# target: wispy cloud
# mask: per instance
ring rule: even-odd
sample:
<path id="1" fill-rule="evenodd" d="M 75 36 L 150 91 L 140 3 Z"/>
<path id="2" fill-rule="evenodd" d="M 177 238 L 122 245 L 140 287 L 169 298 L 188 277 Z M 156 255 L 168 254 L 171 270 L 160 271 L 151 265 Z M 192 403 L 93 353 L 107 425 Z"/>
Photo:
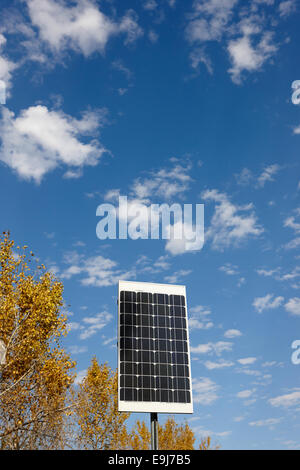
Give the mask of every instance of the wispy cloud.
<path id="1" fill-rule="evenodd" d="M 183 269 L 173 273 L 172 275 L 166 276 L 165 276 L 164 280 L 168 282 L 168 283 L 175 284 L 182 280 L 185 277 L 189 275 L 192 271 L 190 270 L 183 270 Z"/>
<path id="2" fill-rule="evenodd" d="M 257 179 L 257 183 L 258 187 L 264 187 L 265 183 L 269 181 L 274 181 L 274 177 L 278 172 L 280 170 L 280 166 L 277 164 L 273 164 L 264 168 L 263 172 L 261 173 Z"/>
<path id="3" fill-rule="evenodd" d="M 284 408 L 297 407 L 297 409 L 300 405 L 300 390 L 298 389 L 294 391 L 292 391 L 292 392 L 269 399 L 268 401 L 272 406 L 277 407 L 282 407 Z"/>
<path id="4" fill-rule="evenodd" d="M 254 389 L 246 389 L 248 390 L 243 390 L 237 393 L 236 396 L 239 398 L 246 399 L 250 397 L 254 394 L 256 390 Z"/>
<path id="5" fill-rule="evenodd" d="M 192 44 L 202 43 L 208 41 L 219 41 L 222 37 L 226 30 L 229 22 L 233 14 L 233 9 L 238 0 L 232 0 L 220 1 L 210 0 L 208 1 L 194 1 L 192 11 L 189 16 L 189 20 L 186 29 L 186 39 Z"/>
<path id="6" fill-rule="evenodd" d="M 95 335 L 99 330 L 101 330 L 112 320 L 113 316 L 109 313 L 105 311 L 99 313 L 94 316 L 84 317 L 81 324 L 82 328 L 79 337 L 82 341 L 83 340 L 90 338 L 90 337 Z"/>
<path id="7" fill-rule="evenodd" d="M 220 369 L 231 367 L 234 365 L 234 362 L 221 359 L 221 360 L 216 362 L 212 361 L 208 361 L 204 362 L 204 366 L 209 370 Z"/>
<path id="8" fill-rule="evenodd" d="M 206 377 L 201 377 L 193 380 L 193 399 L 195 403 L 199 403 L 203 405 L 210 405 L 216 401 L 219 397 L 218 393 L 219 387 L 215 382 L 210 379 Z"/>
<path id="9" fill-rule="evenodd" d="M 236 0 L 211 0 L 207 1 L 195 0 L 191 11 L 187 16 L 187 24 L 185 32 L 186 39 L 192 48 L 191 56 L 200 50 L 203 55 L 203 45 L 212 42 L 226 44 L 227 52 L 232 65 L 228 71 L 234 83 L 241 84 L 245 74 L 260 71 L 265 63 L 270 61 L 278 50 L 278 46 L 275 40 L 274 26 L 270 12 L 267 16 L 263 8 L 270 2 L 249 2 L 249 4 L 242 4 Z M 210 59 L 202 55 L 196 65 L 201 61 L 212 70 Z M 290 5 L 282 5 L 282 18 L 289 9 Z M 195 69 L 195 60 L 192 60 L 192 65 Z"/>
<path id="10" fill-rule="evenodd" d="M 291 229 L 295 232 L 296 237 L 284 245 L 285 250 L 286 249 L 293 249 L 297 248 L 300 244 L 300 222 L 299 224 L 298 220 L 300 217 L 300 208 L 296 208 L 294 211 L 294 215 L 287 217 L 284 221 L 284 227 L 287 227 Z"/>
<path id="11" fill-rule="evenodd" d="M 237 360 L 237 362 L 238 362 L 242 365 L 250 365 L 254 363 L 257 359 L 254 357 L 249 357 L 245 358 L 242 358 Z"/>
<path id="12" fill-rule="evenodd" d="M 144 201 L 149 201 L 153 199 L 153 197 L 159 198 L 165 200 L 169 200 L 175 196 L 180 197 L 189 189 L 192 179 L 190 175 L 191 167 L 189 163 L 185 166 L 180 163 L 175 162 L 172 168 L 162 168 L 154 172 L 150 172 L 149 177 L 135 179 L 130 189 L 132 198 Z"/>
<path id="13" fill-rule="evenodd" d="M 18 64 L 9 59 L 3 52 L 7 41 L 4 35 L 0 32 L 0 78 L 5 84 L 5 90 L 3 100 L 1 100 L 0 104 L 5 104 L 6 100 L 10 95 L 10 91 L 12 84 L 12 80 L 13 72 L 18 66 Z"/>
<path id="14" fill-rule="evenodd" d="M 289 16 L 294 12 L 295 12 L 297 7 L 296 6 L 297 0 L 284 0 L 279 3 L 278 8 L 280 16 L 281 17 L 285 18 Z"/>
<path id="15" fill-rule="evenodd" d="M 225 265 L 219 267 L 219 270 L 223 272 L 228 275 L 237 275 L 239 274 L 238 267 L 230 263 L 226 263 Z"/>
<path id="16" fill-rule="evenodd" d="M 224 336 L 225 338 L 229 338 L 228 339 L 242 336 L 242 334 L 240 330 L 236 329 L 229 329 L 225 331 Z"/>
<path id="17" fill-rule="evenodd" d="M 275 175 L 283 168 L 279 165 L 275 163 L 264 167 L 260 174 L 256 174 L 247 168 L 243 168 L 243 169 L 240 173 L 234 174 L 238 185 L 243 186 L 247 186 L 251 184 L 257 189 L 264 187 L 266 182 L 271 182 L 275 181 Z"/>
<path id="18" fill-rule="evenodd" d="M 190 349 L 192 353 L 199 354 L 209 354 L 213 353 L 217 355 L 218 356 L 222 354 L 224 352 L 232 351 L 233 343 L 229 342 L 221 341 L 220 341 L 213 343 L 214 342 L 210 342 L 203 344 L 199 344 L 198 346 L 192 347 Z"/>
<path id="19" fill-rule="evenodd" d="M 75 355 L 80 354 L 87 352 L 87 347 L 85 346 L 73 345 L 69 347 L 70 352 Z"/>
<path id="20" fill-rule="evenodd" d="M 192 307 L 189 311 L 189 327 L 191 330 L 198 329 L 209 329 L 213 327 L 213 323 L 210 319 L 211 311 L 210 309 L 206 307 L 201 305 L 199 305 Z"/>
<path id="21" fill-rule="evenodd" d="M 253 305 L 256 310 L 260 313 L 261 313 L 265 310 L 275 309 L 282 305 L 283 301 L 284 301 L 284 297 L 280 296 L 275 297 L 274 294 L 268 294 L 263 297 L 259 297 L 255 298 L 252 305 Z"/>
<path id="22" fill-rule="evenodd" d="M 89 257 L 83 255 L 76 252 L 68 252 L 64 258 L 64 262 L 69 265 L 65 270 L 63 270 L 60 276 L 63 279 L 69 279 L 76 275 L 81 277 L 80 281 L 82 285 L 87 286 L 102 287 L 117 284 L 119 279 L 130 278 L 135 277 L 135 270 L 127 271 L 123 271 L 118 268 L 118 263 L 115 261 L 100 255 Z"/>
<path id="23" fill-rule="evenodd" d="M 271 429 L 273 429 L 274 428 L 276 424 L 280 423 L 282 420 L 282 418 L 267 418 L 269 419 L 260 420 L 249 422 L 250 427 L 251 426 L 258 427 L 268 427 Z"/>
<path id="24" fill-rule="evenodd" d="M 263 228 L 257 223 L 257 219 L 254 212 L 254 208 L 252 203 L 241 206 L 233 204 L 225 193 L 221 193 L 215 189 L 202 192 L 202 198 L 206 201 L 213 201 L 215 204 L 215 210 L 211 220 L 210 225 L 206 232 L 206 238 L 211 240 L 213 249 L 222 250 L 231 246 L 236 246 L 244 242 L 250 237 L 257 237 L 263 232 Z"/>

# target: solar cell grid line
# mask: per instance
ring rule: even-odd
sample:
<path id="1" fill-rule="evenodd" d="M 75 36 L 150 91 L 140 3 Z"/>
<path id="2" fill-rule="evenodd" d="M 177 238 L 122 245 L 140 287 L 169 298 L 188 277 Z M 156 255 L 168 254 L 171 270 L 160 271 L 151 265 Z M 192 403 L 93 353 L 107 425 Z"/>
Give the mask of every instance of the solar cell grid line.
<path id="1" fill-rule="evenodd" d="M 191 382 L 189 341 L 186 306 L 186 294 L 184 286 L 124 281 L 119 281 L 118 348 L 118 395 L 119 411 L 182 413 L 193 413 Z"/>

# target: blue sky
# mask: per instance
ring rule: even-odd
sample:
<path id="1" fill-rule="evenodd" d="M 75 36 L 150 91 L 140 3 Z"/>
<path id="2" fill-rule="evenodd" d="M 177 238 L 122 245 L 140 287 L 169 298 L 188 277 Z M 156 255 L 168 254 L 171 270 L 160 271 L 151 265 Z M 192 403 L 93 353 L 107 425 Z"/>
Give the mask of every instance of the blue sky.
<path id="1" fill-rule="evenodd" d="M 78 378 L 82 377 L 93 355 L 115 367 L 117 363 L 117 279 L 183 284 L 187 286 L 195 412 L 193 416 L 176 416 L 179 421 L 187 417 L 198 437 L 208 433 L 225 449 L 299 449 L 300 366 L 292 363 L 292 343 L 300 338 L 300 270 L 299 266 L 300 226 L 300 178 L 299 171 L 300 107 L 292 103 L 292 83 L 300 77 L 299 52 L 299 6 L 295 0 L 211 0 L 205 1 L 156 0 L 122 1 L 2 0 L 0 14 L 0 79 L 6 84 L 6 103 L 0 106 L 0 161 L 1 230 L 9 229 L 17 242 L 26 244 L 64 282 L 70 332 L 64 344 L 77 362 Z M 96 207 L 103 202 L 115 203 L 119 194 L 127 196 L 131 202 L 205 204 L 205 244 L 201 251 L 187 252 L 180 245 L 160 240 L 99 240 L 96 236 Z"/>

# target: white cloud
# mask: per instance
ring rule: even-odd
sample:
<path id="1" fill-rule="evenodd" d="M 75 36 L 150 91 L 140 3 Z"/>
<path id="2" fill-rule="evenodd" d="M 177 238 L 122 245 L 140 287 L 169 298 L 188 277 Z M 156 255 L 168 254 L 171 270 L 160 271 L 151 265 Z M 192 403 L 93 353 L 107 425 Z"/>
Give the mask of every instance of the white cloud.
<path id="1" fill-rule="evenodd" d="M 274 180 L 273 176 L 280 170 L 280 166 L 277 164 L 272 164 L 265 168 L 261 174 L 258 178 L 257 183 L 259 187 L 263 187 L 267 181 L 274 181 Z"/>
<path id="2" fill-rule="evenodd" d="M 70 333 L 72 331 L 76 331 L 80 329 L 81 329 L 81 324 L 78 322 L 68 322 L 67 325 L 67 329 Z"/>
<path id="3" fill-rule="evenodd" d="M 143 8 L 146 10 L 151 11 L 155 10 L 157 7 L 158 6 L 156 1 L 154 0 L 146 0 L 143 4 Z"/>
<path id="4" fill-rule="evenodd" d="M 249 423 L 250 426 L 261 427 L 262 427 L 266 426 L 271 428 L 275 425 L 279 423 L 283 419 L 279 418 L 270 418 L 263 420 L 253 421 Z"/>
<path id="5" fill-rule="evenodd" d="M 242 336 L 241 330 L 240 332 L 238 329 L 227 329 L 229 330 L 225 331 L 224 336 L 225 338 L 229 338 L 228 339 L 237 337 Z"/>
<path id="6" fill-rule="evenodd" d="M 255 389 L 250 390 L 248 389 L 249 390 L 244 390 L 237 393 L 236 395 L 238 398 L 242 398 L 243 399 L 248 398 L 253 395 L 253 394 L 255 391 Z"/>
<path id="7" fill-rule="evenodd" d="M 290 393 L 283 395 L 278 396 L 274 398 L 272 398 L 268 400 L 271 405 L 275 407 L 282 407 L 287 408 L 296 406 L 297 408 L 300 404 L 300 391 L 298 390 L 297 390 Z"/>
<path id="8" fill-rule="evenodd" d="M 4 47 L 2 46 L 5 45 L 7 41 L 5 37 L 1 32 L 0 34 L 0 47 Z"/>
<path id="9" fill-rule="evenodd" d="M 219 268 L 220 271 L 224 272 L 228 275 L 235 275 L 239 274 L 238 267 L 230 263 L 226 263 L 226 264 L 220 267 Z"/>
<path id="10" fill-rule="evenodd" d="M 131 198 L 145 201 L 144 200 L 148 201 L 154 197 L 165 200 L 169 200 L 182 195 L 188 190 L 192 179 L 189 173 L 192 167 L 188 164 L 184 166 L 176 162 L 172 168 L 163 168 L 155 172 L 151 172 L 149 177 L 135 179 L 131 187 Z"/>
<path id="11" fill-rule="evenodd" d="M 251 171 L 247 168 L 243 168 L 243 169 L 240 173 L 236 174 L 235 175 L 236 180 L 238 185 L 242 186 L 246 186 L 249 185 L 253 178 L 253 175 Z"/>
<path id="12" fill-rule="evenodd" d="M 61 165 L 66 167 L 70 170 L 79 169 L 86 165 L 96 165 L 101 157 L 105 150 L 97 141 L 92 140 L 88 143 L 81 142 L 80 138 L 89 134 L 94 134 L 102 122 L 102 112 L 85 112 L 80 120 L 76 119 L 60 111 L 48 110 L 47 106 L 37 105 L 21 111 L 17 118 L 8 108 L 3 108 L 0 126 L 2 137 L 2 145 L 0 153 L 0 159 L 16 172 L 22 178 L 40 183 L 45 174 Z"/>
<path id="13" fill-rule="evenodd" d="M 81 254 L 77 254 L 76 252 L 71 252 L 65 256 L 65 263 L 69 265 L 62 273 L 60 277 L 64 279 L 69 279 L 75 275 L 81 275 L 81 284 L 85 286 L 103 287 L 117 284 L 119 279 L 130 278 L 135 275 L 135 271 L 129 271 L 125 272 L 118 269 L 118 263 L 113 260 L 104 257 L 100 255 L 92 257 L 87 257 Z"/>
<path id="14" fill-rule="evenodd" d="M 300 215 L 300 208 L 298 208 L 294 210 L 295 216 L 290 216 L 285 219 L 284 223 L 284 227 L 288 227 L 295 231 L 297 233 L 299 233 L 300 231 L 300 222 L 297 222 L 296 220 Z"/>
<path id="15" fill-rule="evenodd" d="M 293 129 L 293 133 L 296 135 L 299 135 L 300 133 L 300 125 L 297 126 L 296 125 Z"/>
<path id="16" fill-rule="evenodd" d="M 191 66 L 194 70 L 198 70 L 200 64 L 204 64 L 208 72 L 212 75 L 213 73 L 213 69 L 212 65 L 211 60 L 205 52 L 203 48 L 194 48 L 191 52 L 189 58 L 190 58 Z"/>
<path id="17" fill-rule="evenodd" d="M 261 268 L 256 270 L 258 274 L 267 277 L 271 277 L 276 274 L 278 273 L 278 268 L 274 269 L 267 269 Z"/>
<path id="18" fill-rule="evenodd" d="M 238 373 L 241 373 L 249 376 L 253 376 L 258 377 L 262 375 L 260 371 L 250 369 L 246 368 L 242 367 L 244 368 L 236 369 L 237 374 Z"/>
<path id="19" fill-rule="evenodd" d="M 126 66 L 124 64 L 122 60 L 121 59 L 117 59 L 112 62 L 112 68 L 124 74 L 128 81 L 132 80 L 133 74 L 130 69 Z"/>
<path id="20" fill-rule="evenodd" d="M 79 336 L 80 339 L 84 340 L 94 335 L 100 330 L 102 329 L 112 320 L 113 316 L 109 313 L 105 311 L 99 313 L 94 316 L 86 317 L 83 318 L 82 325 L 83 327 L 81 332 Z"/>
<path id="21" fill-rule="evenodd" d="M 282 444 L 288 447 L 288 449 L 294 450 L 299 449 L 300 449 L 300 443 L 296 442 L 298 441 L 290 440 L 286 440 L 288 441 L 283 441 Z"/>
<path id="22" fill-rule="evenodd" d="M 240 84 L 242 80 L 241 76 L 243 71 L 253 72 L 260 70 L 265 62 L 271 57 L 272 57 L 277 50 L 277 46 L 273 42 L 273 33 L 266 31 L 262 36 L 259 42 L 256 44 L 252 41 L 251 36 L 252 31 L 246 31 L 242 37 L 229 41 L 228 48 L 229 55 L 232 62 L 232 67 L 228 70 L 234 83 Z"/>
<path id="23" fill-rule="evenodd" d="M 209 361 L 204 362 L 205 367 L 210 370 L 219 369 L 230 367 L 234 366 L 234 362 L 230 361 L 222 360 L 221 358 L 221 360 L 217 362 Z"/>
<path id="24" fill-rule="evenodd" d="M 277 365 L 279 364 L 275 361 L 267 361 L 263 363 L 262 362 L 262 367 L 272 367 Z"/>
<path id="25" fill-rule="evenodd" d="M 214 431 L 210 429 L 206 429 L 201 426 L 197 426 L 192 428 L 196 436 L 201 436 L 201 438 L 206 437 L 210 437 L 210 438 L 214 436 L 217 438 L 225 438 L 232 434 L 232 431 Z"/>
<path id="26" fill-rule="evenodd" d="M 187 40 L 192 47 L 192 52 L 190 53 L 191 65 L 195 70 L 202 61 L 206 66 L 211 74 L 212 68 L 210 59 L 203 51 L 202 45 L 207 42 L 216 41 L 222 44 L 226 41 L 229 57 L 233 66 L 228 70 L 234 83 L 238 84 L 242 83 L 242 75 L 244 71 L 251 72 L 261 70 L 266 61 L 270 60 L 276 52 L 278 47 L 274 40 L 274 24 L 272 15 L 265 13 L 265 7 L 275 0 L 265 0 L 241 3 L 236 0 L 195 0 L 191 12 L 187 15 L 188 21 L 185 33 Z M 282 6 L 282 13 L 288 11 L 290 5 Z"/>
<path id="27" fill-rule="evenodd" d="M 232 351 L 233 343 L 229 342 L 221 341 L 219 341 L 215 343 L 211 342 L 204 344 L 199 344 L 198 346 L 190 348 L 191 352 L 197 354 L 209 354 L 214 353 L 218 356 L 222 354 L 221 353 L 225 351 L 225 352 Z"/>
<path id="28" fill-rule="evenodd" d="M 69 347 L 70 353 L 76 355 L 74 354 L 78 354 L 85 353 L 87 351 L 87 347 L 85 346 L 83 346 L 73 345 Z"/>
<path id="29" fill-rule="evenodd" d="M 221 193 L 214 189 L 205 191 L 201 194 L 203 199 L 209 201 L 214 201 L 216 204 L 214 213 L 212 217 L 210 226 L 206 232 L 206 238 L 211 240 L 213 249 L 222 250 L 232 245 L 237 245 L 251 236 L 258 236 L 263 232 L 263 228 L 257 225 L 257 220 L 253 210 L 253 205 L 251 204 L 239 206 L 233 204 L 225 193 Z"/>
<path id="30" fill-rule="evenodd" d="M 282 168 L 277 164 L 272 164 L 265 167 L 261 173 L 256 177 L 249 168 L 245 168 L 238 174 L 234 174 L 238 185 L 242 186 L 246 186 L 256 180 L 256 188 L 260 188 L 264 187 L 265 183 L 268 181 L 274 181 L 274 177 L 278 172 Z"/>
<path id="31" fill-rule="evenodd" d="M 45 42 L 54 53 L 59 53 L 69 49 L 76 51 L 88 56 L 97 51 L 103 53 L 109 39 L 117 35 L 125 34 L 127 43 L 132 42 L 142 35 L 142 29 L 138 26 L 135 13 L 130 9 L 120 21 L 112 20 L 101 12 L 93 1 L 89 0 L 77 0 L 74 6 L 69 6 L 62 0 L 27 0 L 28 9 L 32 24 L 38 28 L 39 32 L 39 39 Z"/>
<path id="32" fill-rule="evenodd" d="M 192 316 L 189 320 L 189 327 L 191 330 L 194 329 L 204 329 L 204 330 L 212 328 L 214 326 L 213 322 L 209 321 L 202 321 L 194 316 Z"/>
<path id="33" fill-rule="evenodd" d="M 273 309 L 277 308 L 283 303 L 284 299 L 284 297 L 280 296 L 274 297 L 274 294 L 267 294 L 267 295 L 263 297 L 259 297 L 255 298 L 252 305 L 253 305 L 256 310 L 260 313 L 261 313 L 265 310 Z"/>
<path id="34" fill-rule="evenodd" d="M 194 314 L 198 314 L 202 316 L 204 316 L 211 315 L 211 311 L 210 308 L 201 305 L 197 305 L 197 306 L 190 308 L 190 313 Z"/>
<path id="35" fill-rule="evenodd" d="M 294 249 L 299 247 L 298 246 L 300 245 L 300 237 L 295 237 L 294 239 L 284 245 L 284 248 L 288 250 L 290 249 Z"/>
<path id="36" fill-rule="evenodd" d="M 186 29 L 186 35 L 187 39 L 190 43 L 220 40 L 226 30 L 229 21 L 233 13 L 233 9 L 238 0 L 196 0 L 193 4 L 193 10 L 190 16 L 190 20 Z"/>
<path id="37" fill-rule="evenodd" d="M 148 37 L 151 43 L 153 43 L 153 44 L 157 42 L 159 38 L 159 36 L 157 32 L 153 30 L 150 30 L 148 34 Z"/>
<path id="38" fill-rule="evenodd" d="M 168 256 L 161 256 L 155 261 L 154 261 L 146 256 L 142 255 L 137 259 L 136 263 L 135 263 L 138 269 L 139 273 L 144 273 L 144 272 L 153 274 L 157 274 L 169 269 L 170 268 L 170 264 L 168 260 Z M 182 275 L 187 274 L 185 270 Z"/>
<path id="39" fill-rule="evenodd" d="M 237 362 L 238 362 L 242 365 L 249 365 L 255 363 L 257 359 L 254 357 L 250 357 L 246 358 L 238 359 Z"/>
<path id="40" fill-rule="evenodd" d="M 178 283 L 182 278 L 189 275 L 192 271 L 190 270 L 183 270 L 183 269 L 173 273 L 172 275 L 166 276 L 165 276 L 164 280 L 169 283 L 174 284 Z"/>
<path id="41" fill-rule="evenodd" d="M 292 281 L 300 276 L 300 267 L 297 266 L 289 272 L 288 272 L 284 274 L 279 274 L 275 276 L 276 279 L 280 281 Z"/>
<path id="42" fill-rule="evenodd" d="M 209 329 L 213 327 L 213 322 L 209 320 L 209 316 L 211 315 L 211 310 L 208 308 L 201 305 L 200 305 L 193 307 L 189 310 L 190 314 L 189 323 L 189 327 L 191 330 L 194 329 Z"/>
<path id="43" fill-rule="evenodd" d="M 103 339 L 102 343 L 104 346 L 108 346 L 108 345 L 112 348 L 116 347 L 117 343 L 117 336 L 109 337 L 109 338 L 104 335 L 102 335 L 102 339 Z"/>
<path id="44" fill-rule="evenodd" d="M 172 200 L 176 197 L 180 198 L 189 190 L 192 179 L 190 175 L 191 166 L 190 164 L 184 165 L 178 163 L 177 159 L 171 159 L 173 166 L 152 171 L 144 178 L 136 178 L 130 186 L 129 191 L 128 204 L 133 206 L 136 205 L 153 203 L 154 198 L 160 201 L 168 201 Z M 104 195 L 104 199 L 108 201 L 117 201 L 120 195 L 120 189 L 115 188 L 110 190 Z"/>
<path id="45" fill-rule="evenodd" d="M 4 82 L 5 86 L 5 93 L 3 97 L 1 97 L 0 105 L 1 104 L 5 104 L 6 98 L 10 96 L 10 92 L 9 91 L 11 87 L 12 76 L 12 72 L 19 66 L 17 64 L 13 62 L 9 59 L 3 54 L 2 49 L 5 45 L 6 43 L 6 39 L 3 34 L 0 33 L 0 80 Z M 1 89 L 0 92 L 1 94 Z"/>
<path id="46" fill-rule="evenodd" d="M 287 17 L 292 13 L 296 11 L 296 1 L 294 0 L 285 0 L 281 2 L 280 3 L 278 7 L 279 13 L 281 17 Z"/>
<path id="47" fill-rule="evenodd" d="M 219 386 L 214 382 L 210 379 L 205 377 L 201 377 L 198 379 L 193 379 L 193 399 L 195 403 L 199 403 L 203 405 L 209 405 L 216 401 L 219 397 L 217 391 L 218 393 Z"/>
<path id="48" fill-rule="evenodd" d="M 245 416 L 238 416 L 233 419 L 235 423 L 236 422 L 240 422 L 244 420 L 245 418 Z"/>
<path id="49" fill-rule="evenodd" d="M 288 301 L 284 306 L 286 310 L 287 311 L 293 315 L 300 316 L 300 298 L 296 297 L 292 298 L 291 297 Z"/>

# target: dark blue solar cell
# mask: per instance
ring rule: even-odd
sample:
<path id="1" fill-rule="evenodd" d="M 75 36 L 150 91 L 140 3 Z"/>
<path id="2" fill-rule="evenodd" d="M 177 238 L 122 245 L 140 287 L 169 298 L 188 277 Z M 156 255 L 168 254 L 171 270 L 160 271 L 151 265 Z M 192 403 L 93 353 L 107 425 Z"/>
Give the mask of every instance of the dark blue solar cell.
<path id="1" fill-rule="evenodd" d="M 185 300 L 184 296 L 161 294 L 157 293 L 122 291 L 120 295 L 119 340 L 120 378 L 120 399 L 127 401 L 150 401 L 172 403 L 190 403 L 189 359 L 188 354 L 187 331 Z"/>

